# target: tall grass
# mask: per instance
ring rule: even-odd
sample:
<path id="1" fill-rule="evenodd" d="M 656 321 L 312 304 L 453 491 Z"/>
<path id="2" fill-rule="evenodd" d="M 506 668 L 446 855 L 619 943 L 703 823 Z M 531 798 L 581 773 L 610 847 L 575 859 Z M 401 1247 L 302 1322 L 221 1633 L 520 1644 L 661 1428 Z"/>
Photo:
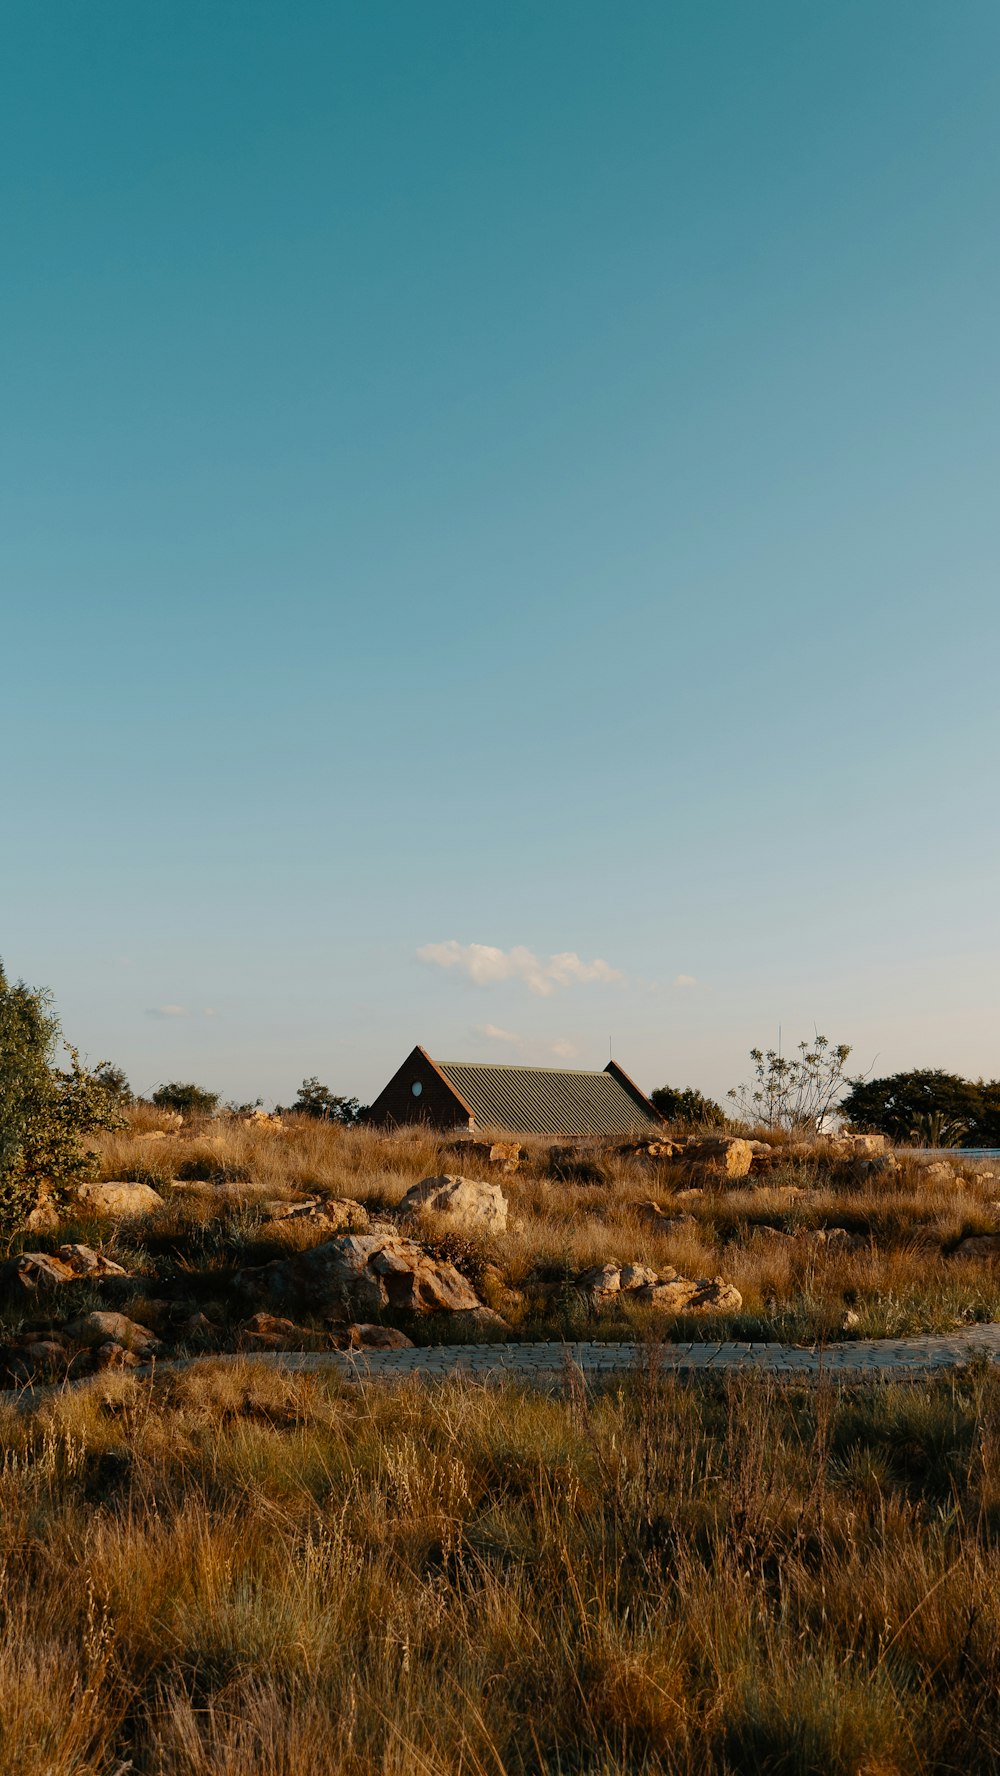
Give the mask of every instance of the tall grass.
<path id="1" fill-rule="evenodd" d="M 1000 1381 L 987 1372 L 919 1389 L 790 1392 L 755 1376 L 695 1389 L 655 1372 L 603 1395 L 554 1397 L 462 1385 L 360 1389 L 209 1364 L 152 1387 L 119 1378 L 0 1424 L 0 1767 L 27 1776 L 327 1776 L 331 1775 L 526 1776 L 539 1772 L 645 1772 L 851 1776 L 1000 1769 Z"/>

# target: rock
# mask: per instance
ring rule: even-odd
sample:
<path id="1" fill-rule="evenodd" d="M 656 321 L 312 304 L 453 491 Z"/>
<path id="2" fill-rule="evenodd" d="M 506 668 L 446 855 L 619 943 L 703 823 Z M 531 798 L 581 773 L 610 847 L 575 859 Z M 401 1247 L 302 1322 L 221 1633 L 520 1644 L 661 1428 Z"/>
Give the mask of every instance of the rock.
<path id="1" fill-rule="evenodd" d="M 472 1162 L 484 1166 L 488 1165 L 505 1174 L 514 1174 L 519 1168 L 522 1143 L 515 1141 L 478 1141 L 474 1139 L 459 1139 L 448 1144 L 446 1151 L 460 1155 L 464 1163 Z"/>
<path id="2" fill-rule="evenodd" d="M 739 1310 L 742 1306 L 742 1296 L 736 1288 L 722 1278 L 693 1280 L 677 1277 L 671 1280 L 661 1280 L 635 1291 L 635 1299 L 642 1304 L 677 1313 L 697 1313 Z"/>
<path id="3" fill-rule="evenodd" d="M 875 1133 L 853 1133 L 842 1131 L 833 1139 L 833 1151 L 851 1157 L 859 1155 L 870 1156 L 885 1154 L 887 1149 L 886 1136 Z"/>
<path id="4" fill-rule="evenodd" d="M 118 1312 L 93 1311 L 70 1323 L 66 1328 L 69 1335 L 80 1343 L 94 1348 L 110 1341 L 143 1356 L 153 1355 L 160 1347 L 158 1341 L 150 1330 Z"/>
<path id="5" fill-rule="evenodd" d="M 75 1194 L 76 1202 L 84 1213 L 102 1218 L 128 1219 L 139 1218 L 156 1212 L 164 1207 L 163 1198 L 147 1184 L 125 1181 L 86 1183 L 79 1186 Z"/>
<path id="6" fill-rule="evenodd" d="M 313 1198 L 302 1201 L 269 1201 L 264 1206 L 271 1220 L 294 1225 L 303 1224 L 318 1231 L 333 1233 L 354 1231 L 365 1232 L 370 1228 L 368 1214 L 361 1204 L 349 1199 L 332 1199 Z"/>
<path id="7" fill-rule="evenodd" d="M 852 1309 L 847 1309 L 844 1314 L 840 1324 L 840 1331 L 847 1332 L 856 1329 L 861 1323 L 860 1315 Z"/>
<path id="8" fill-rule="evenodd" d="M 64 1343 L 54 1338 L 37 1339 L 19 1347 L 22 1355 L 34 1364 L 45 1366 L 64 1364 L 67 1359 L 67 1351 Z"/>
<path id="9" fill-rule="evenodd" d="M 867 1236 L 851 1232 L 843 1227 L 836 1226 L 829 1228 L 822 1228 L 811 1230 L 800 1230 L 796 1237 L 803 1242 L 834 1252 L 845 1252 L 849 1253 L 864 1252 L 869 1249 L 870 1241 Z"/>
<path id="10" fill-rule="evenodd" d="M 945 1162 L 939 1161 L 921 1165 L 921 1180 L 931 1185 L 954 1187 L 959 1181 L 953 1166 Z"/>
<path id="11" fill-rule="evenodd" d="M 620 1268 L 610 1262 L 603 1265 L 591 1267 L 576 1278 L 575 1285 L 578 1289 L 598 1296 L 608 1296 L 618 1292 L 620 1287 Z"/>
<path id="12" fill-rule="evenodd" d="M 759 1238 L 768 1243 L 779 1244 L 793 1242 L 795 1237 L 792 1233 L 765 1223 L 755 1225 L 749 1229 L 749 1238 Z"/>
<path id="13" fill-rule="evenodd" d="M 707 1167 L 728 1179 L 744 1178 L 750 1171 L 753 1158 L 753 1150 L 749 1141 L 740 1137 L 717 1136 L 703 1139 L 688 1145 L 683 1152 L 683 1161 Z"/>
<path id="14" fill-rule="evenodd" d="M 682 1144 L 667 1138 L 656 1138 L 627 1143 L 614 1150 L 618 1157 L 626 1159 L 651 1160 L 656 1161 L 673 1158 L 682 1151 Z"/>
<path id="15" fill-rule="evenodd" d="M 619 1278 L 619 1287 L 622 1292 L 628 1292 L 652 1284 L 658 1280 L 658 1274 L 647 1266 L 640 1264 L 630 1264 L 622 1267 Z"/>
<path id="16" fill-rule="evenodd" d="M 399 1205 L 398 1212 L 403 1217 L 415 1214 L 422 1208 L 449 1218 L 464 1230 L 503 1234 L 507 1226 L 508 1201 L 499 1185 L 460 1176 L 444 1175 L 425 1179 L 408 1190 Z"/>
<path id="17" fill-rule="evenodd" d="M 143 1360 L 143 1356 L 112 1340 L 98 1346 L 88 1353 L 89 1359 L 89 1367 L 96 1372 L 103 1370 L 139 1366 Z"/>
<path id="18" fill-rule="evenodd" d="M 261 1109 L 256 1109 L 243 1119 L 244 1126 L 265 1133 L 276 1133 L 281 1131 L 283 1127 L 281 1115 L 269 1113 Z"/>
<path id="19" fill-rule="evenodd" d="M 965 1237 L 950 1255 L 954 1258 L 961 1259 L 993 1259 L 1000 1258 L 1000 1233 Z"/>
<path id="20" fill-rule="evenodd" d="M 340 1348 L 359 1350 L 367 1349 L 380 1350 L 397 1350 L 415 1348 L 412 1340 L 401 1331 L 393 1327 L 375 1324 L 357 1323 L 348 1327 L 345 1333 L 341 1334 L 337 1341 Z"/>
<path id="21" fill-rule="evenodd" d="M 240 1328 L 239 1341 L 242 1349 L 290 1350 L 302 1348 L 303 1344 L 316 1344 L 318 1334 L 297 1325 L 293 1321 L 262 1312 L 255 1315 Z"/>
<path id="22" fill-rule="evenodd" d="M 648 1201 L 637 1205 L 635 1211 L 637 1218 L 644 1223 L 653 1231 L 665 1234 L 675 1233 L 695 1224 L 695 1217 L 688 1214 L 675 1215 L 655 1201 Z"/>
<path id="23" fill-rule="evenodd" d="M 177 1325 L 176 1331 L 182 1339 L 199 1341 L 217 1338 L 219 1329 L 207 1317 L 204 1313 L 197 1311 L 186 1318 Z"/>
<path id="24" fill-rule="evenodd" d="M 449 1330 L 455 1333 L 458 1342 L 465 1338 L 475 1342 L 481 1341 L 484 1333 L 505 1335 L 511 1330 L 508 1322 L 498 1313 L 488 1307 L 482 1305 L 474 1309 L 457 1311 L 449 1322 Z"/>
<path id="25" fill-rule="evenodd" d="M 345 1317 L 366 1321 L 386 1308 L 422 1313 L 478 1310 L 481 1304 L 470 1284 L 450 1263 L 430 1257 L 416 1241 L 384 1234 L 348 1235 L 254 1270 L 240 1273 L 237 1282 L 244 1289 L 278 1301 L 299 1299 L 325 1311 L 339 1308 Z"/>
<path id="26" fill-rule="evenodd" d="M 68 1244 L 60 1247 L 56 1255 L 38 1252 L 26 1252 L 0 1265 L 0 1286 L 28 1291 L 43 1287 L 50 1287 L 84 1278 L 127 1275 L 125 1269 L 87 1246 L 79 1244 Z"/>
<path id="27" fill-rule="evenodd" d="M 60 1217 L 57 1205 L 47 1188 L 43 1187 L 40 1191 L 35 1205 L 26 1218 L 24 1225 L 25 1230 L 31 1232 L 55 1232 L 60 1224 Z"/>

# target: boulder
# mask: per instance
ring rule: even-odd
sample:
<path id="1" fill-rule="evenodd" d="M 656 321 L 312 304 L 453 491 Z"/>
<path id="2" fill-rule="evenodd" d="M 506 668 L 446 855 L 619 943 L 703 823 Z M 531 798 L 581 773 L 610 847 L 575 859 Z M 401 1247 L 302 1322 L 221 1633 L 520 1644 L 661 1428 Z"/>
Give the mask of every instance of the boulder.
<path id="1" fill-rule="evenodd" d="M 100 1183 L 84 1183 L 77 1188 L 75 1196 L 79 1208 L 86 1214 L 101 1218 L 128 1219 L 140 1218 L 156 1212 L 164 1206 L 162 1197 L 147 1184 L 127 1181 L 115 1181 Z"/>
<path id="2" fill-rule="evenodd" d="M 100 1345 L 87 1353 L 87 1367 L 94 1372 L 112 1369 L 126 1368 L 138 1366 L 144 1359 L 142 1354 L 135 1352 L 115 1341 L 111 1340 Z"/>
<path id="3" fill-rule="evenodd" d="M 1000 1258 L 1000 1233 L 965 1237 L 951 1253 L 952 1258 L 962 1259 L 991 1260 Z"/>
<path id="4" fill-rule="evenodd" d="M 317 1343 L 317 1334 L 297 1325 L 293 1321 L 262 1312 L 255 1315 L 240 1328 L 239 1342 L 242 1349 L 292 1350 Z"/>
<path id="5" fill-rule="evenodd" d="M 622 1267 L 619 1278 L 619 1287 L 621 1292 L 628 1292 L 652 1284 L 658 1280 L 658 1274 L 647 1266 L 633 1263 Z"/>
<path id="6" fill-rule="evenodd" d="M 680 1277 L 669 1280 L 661 1280 L 635 1291 L 634 1297 L 639 1303 L 674 1313 L 701 1313 L 739 1310 L 742 1306 L 742 1296 L 735 1286 L 720 1277 L 694 1281 Z"/>
<path id="7" fill-rule="evenodd" d="M 490 1166 L 504 1174 L 514 1174 L 519 1168 L 522 1143 L 515 1141 L 478 1141 L 474 1139 L 460 1139 L 450 1143 L 446 1151 L 460 1155 L 463 1162 L 472 1162 L 484 1166 Z"/>
<path id="8" fill-rule="evenodd" d="M 47 1187 L 43 1187 L 40 1191 L 35 1205 L 26 1218 L 24 1225 L 25 1231 L 46 1233 L 56 1231 L 61 1223 L 58 1207 Z"/>
<path id="9" fill-rule="evenodd" d="M 884 1154 L 887 1150 L 887 1142 L 884 1134 L 870 1133 L 853 1133 L 842 1131 L 834 1138 L 834 1151 L 850 1156 L 872 1156 Z"/>
<path id="10" fill-rule="evenodd" d="M 707 1168 L 727 1179 L 736 1179 L 748 1176 L 753 1159 L 753 1149 L 749 1140 L 737 1137 L 715 1136 L 699 1140 L 686 1146 L 682 1156 L 685 1163 L 693 1163 Z"/>
<path id="11" fill-rule="evenodd" d="M 401 1331 L 393 1327 L 375 1324 L 357 1323 L 349 1326 L 337 1339 L 339 1348 L 351 1350 L 397 1350 L 414 1348 L 413 1341 Z"/>
<path id="12" fill-rule="evenodd" d="M 80 1244 L 65 1244 L 55 1255 L 41 1252 L 26 1252 L 0 1265 L 0 1287 L 29 1291 L 86 1278 L 127 1275 L 125 1269 L 91 1248 Z"/>
<path id="13" fill-rule="evenodd" d="M 603 1265 L 592 1267 L 577 1277 L 575 1286 L 582 1291 L 599 1296 L 609 1296 L 618 1292 L 620 1288 L 620 1268 L 611 1262 Z"/>
<path id="14" fill-rule="evenodd" d="M 369 1228 L 368 1214 L 361 1204 L 349 1199 L 332 1199 L 313 1198 L 300 1201 L 269 1201 L 264 1205 L 271 1220 L 293 1225 L 304 1225 L 315 1230 L 329 1233 L 364 1232 Z"/>
<path id="15" fill-rule="evenodd" d="M 477 1310 L 482 1306 L 470 1284 L 450 1263 L 430 1257 L 417 1242 L 391 1235 L 369 1234 L 341 1237 L 240 1275 L 237 1282 L 246 1291 L 280 1302 L 300 1300 L 328 1312 L 338 1311 L 352 1320 L 367 1320 L 386 1308 L 423 1313 Z"/>
<path id="16" fill-rule="evenodd" d="M 408 1190 L 398 1206 L 400 1216 L 414 1215 L 422 1208 L 447 1217 L 464 1231 L 483 1231 L 501 1235 L 507 1228 L 508 1201 L 499 1185 L 462 1176 L 443 1175 L 425 1179 Z"/>
<path id="17" fill-rule="evenodd" d="M 70 1323 L 66 1330 L 78 1343 L 95 1348 L 111 1342 L 141 1356 L 150 1356 L 160 1348 L 158 1341 L 150 1330 L 118 1312 L 93 1311 Z"/>

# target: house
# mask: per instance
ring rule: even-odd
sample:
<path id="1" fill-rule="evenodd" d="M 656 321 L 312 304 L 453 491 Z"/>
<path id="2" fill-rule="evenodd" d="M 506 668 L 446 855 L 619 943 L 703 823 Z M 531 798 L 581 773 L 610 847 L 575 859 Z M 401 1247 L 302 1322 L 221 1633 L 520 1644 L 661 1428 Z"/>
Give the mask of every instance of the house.
<path id="1" fill-rule="evenodd" d="M 633 1137 L 662 1127 L 663 1119 L 648 1098 L 613 1059 L 601 1072 L 517 1065 L 435 1061 L 423 1048 L 417 1045 L 372 1104 L 367 1119 L 375 1125 L 394 1126 L 423 1122 L 440 1129 L 489 1130 L 519 1135 Z"/>

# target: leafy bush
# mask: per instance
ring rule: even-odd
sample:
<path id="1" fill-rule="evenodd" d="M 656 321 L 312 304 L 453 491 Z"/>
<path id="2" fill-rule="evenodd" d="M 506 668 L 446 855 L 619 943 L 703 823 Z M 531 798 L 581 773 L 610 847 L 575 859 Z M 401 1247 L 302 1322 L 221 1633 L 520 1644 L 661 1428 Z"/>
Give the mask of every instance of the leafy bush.
<path id="1" fill-rule="evenodd" d="M 669 1122 L 698 1126 L 722 1127 L 727 1117 L 721 1106 L 694 1088 L 678 1089 L 666 1085 L 655 1089 L 650 1094 L 652 1103 Z"/>
<path id="2" fill-rule="evenodd" d="M 171 1082 L 159 1086 L 152 1095 L 152 1103 L 159 1108 L 173 1111 L 183 1115 L 213 1114 L 218 1105 L 220 1093 L 206 1090 L 192 1083 Z"/>
<path id="3" fill-rule="evenodd" d="M 766 1051 L 756 1048 L 749 1052 L 755 1070 L 751 1082 L 728 1092 L 740 1114 L 748 1121 L 761 1123 L 770 1129 L 817 1130 L 839 1103 L 843 1093 L 860 1082 L 847 1076 L 846 1063 L 851 1050 L 847 1044 L 832 1045 L 826 1036 L 817 1034 L 812 1043 L 800 1042 L 793 1056 L 784 1056 L 772 1048 Z"/>
<path id="4" fill-rule="evenodd" d="M 63 1071 L 52 1065 L 60 1033 L 49 993 L 18 983 L 10 985 L 0 964 L 0 1233 L 7 1234 L 34 1204 L 42 1187 L 58 1195 L 96 1171 L 96 1155 L 84 1148 L 81 1136 L 97 1128 L 112 1129 L 125 1125 L 119 1106 L 101 1076 L 101 1067 L 91 1071 L 84 1067 L 75 1048 L 65 1044 L 71 1065 Z"/>

